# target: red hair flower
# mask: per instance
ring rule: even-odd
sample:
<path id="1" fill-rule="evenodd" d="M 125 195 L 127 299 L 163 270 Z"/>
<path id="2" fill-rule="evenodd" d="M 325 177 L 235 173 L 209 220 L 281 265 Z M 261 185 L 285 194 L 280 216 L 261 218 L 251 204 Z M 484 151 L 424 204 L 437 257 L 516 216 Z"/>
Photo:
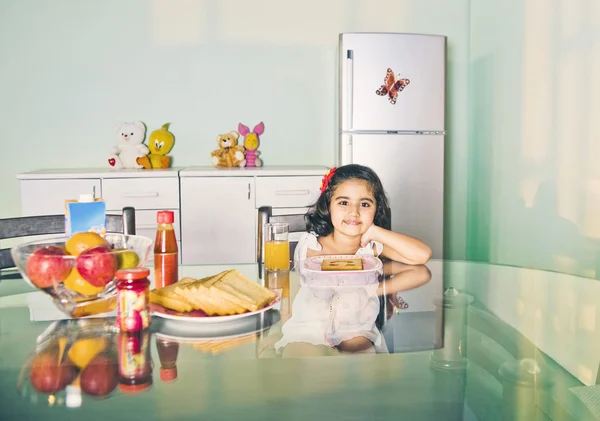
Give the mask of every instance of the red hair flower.
<path id="1" fill-rule="evenodd" d="M 331 167 L 325 174 L 321 182 L 320 189 L 322 194 L 325 190 L 326 190 L 330 180 L 333 176 L 336 170 L 336 167 Z"/>

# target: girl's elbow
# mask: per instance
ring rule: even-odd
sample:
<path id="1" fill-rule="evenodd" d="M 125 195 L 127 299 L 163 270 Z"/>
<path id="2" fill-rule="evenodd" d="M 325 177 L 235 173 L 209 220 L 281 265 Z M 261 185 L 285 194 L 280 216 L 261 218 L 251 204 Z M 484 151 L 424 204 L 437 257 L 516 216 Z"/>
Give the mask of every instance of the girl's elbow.
<path id="1" fill-rule="evenodd" d="M 426 264 L 430 259 L 432 255 L 432 251 L 431 248 L 425 245 L 425 246 L 419 255 L 416 259 L 416 264 Z"/>

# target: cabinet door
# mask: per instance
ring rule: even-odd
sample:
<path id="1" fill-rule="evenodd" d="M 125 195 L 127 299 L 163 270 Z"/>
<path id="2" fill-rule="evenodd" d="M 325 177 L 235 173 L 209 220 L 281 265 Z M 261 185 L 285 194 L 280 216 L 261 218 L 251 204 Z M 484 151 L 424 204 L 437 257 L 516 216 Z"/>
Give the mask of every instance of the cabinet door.
<path id="1" fill-rule="evenodd" d="M 21 180 L 21 201 L 22 207 L 21 212 L 23 216 L 43 215 L 54 214 L 64 214 L 65 208 L 64 201 L 68 199 L 78 199 L 80 194 L 93 193 L 97 197 L 102 197 L 101 184 L 101 179 L 53 179 L 51 180 Z"/>
<path id="2" fill-rule="evenodd" d="M 185 177 L 180 180 L 181 210 L 181 228 L 182 260 L 183 264 L 231 264 L 256 262 L 255 228 L 256 222 L 254 177 Z"/>

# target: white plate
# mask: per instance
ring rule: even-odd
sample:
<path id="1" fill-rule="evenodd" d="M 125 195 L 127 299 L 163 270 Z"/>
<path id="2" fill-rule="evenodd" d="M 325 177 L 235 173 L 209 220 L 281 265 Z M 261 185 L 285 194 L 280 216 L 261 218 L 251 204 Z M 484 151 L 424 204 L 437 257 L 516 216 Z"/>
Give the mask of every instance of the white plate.
<path id="1" fill-rule="evenodd" d="M 257 315 L 263 313 L 272 308 L 280 302 L 279 297 L 266 306 L 256 311 L 224 316 L 182 316 L 169 314 L 154 310 L 150 313 L 154 316 L 166 319 L 195 324 L 200 324 L 204 325 L 209 324 L 217 324 L 235 321 Z"/>

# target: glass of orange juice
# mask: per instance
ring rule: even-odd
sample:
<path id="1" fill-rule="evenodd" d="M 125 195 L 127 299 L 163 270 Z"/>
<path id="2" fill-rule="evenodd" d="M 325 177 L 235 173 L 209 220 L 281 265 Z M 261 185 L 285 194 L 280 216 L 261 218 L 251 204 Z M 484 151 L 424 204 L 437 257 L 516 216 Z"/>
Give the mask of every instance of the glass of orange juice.
<path id="1" fill-rule="evenodd" d="M 276 271 L 289 270 L 290 266 L 290 259 L 288 235 L 289 235 L 289 227 L 287 223 L 267 223 L 264 230 L 265 236 L 264 263 L 265 270 L 270 271 Z"/>

